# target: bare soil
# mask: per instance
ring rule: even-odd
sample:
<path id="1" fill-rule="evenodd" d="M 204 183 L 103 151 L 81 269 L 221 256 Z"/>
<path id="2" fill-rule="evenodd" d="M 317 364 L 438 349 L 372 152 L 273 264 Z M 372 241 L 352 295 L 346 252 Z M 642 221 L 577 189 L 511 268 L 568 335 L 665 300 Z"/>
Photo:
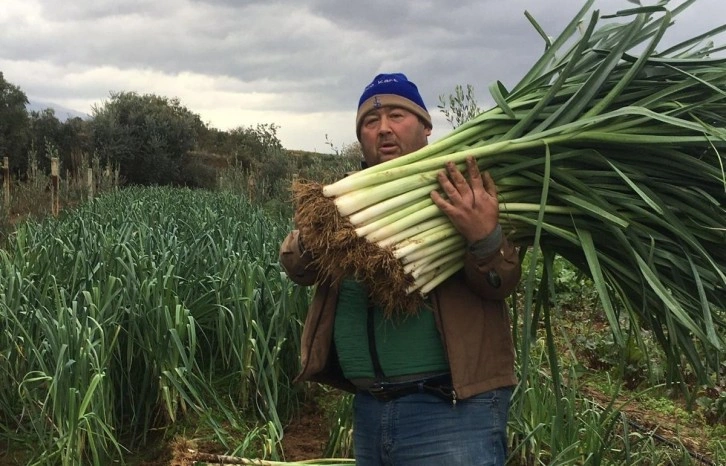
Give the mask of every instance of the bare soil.
<path id="1" fill-rule="evenodd" d="M 297 461 L 322 458 L 324 453 L 329 434 L 329 423 L 325 415 L 316 403 L 312 403 L 302 411 L 301 415 L 290 424 L 285 430 L 283 440 L 283 448 L 286 455 L 287 461 Z"/>

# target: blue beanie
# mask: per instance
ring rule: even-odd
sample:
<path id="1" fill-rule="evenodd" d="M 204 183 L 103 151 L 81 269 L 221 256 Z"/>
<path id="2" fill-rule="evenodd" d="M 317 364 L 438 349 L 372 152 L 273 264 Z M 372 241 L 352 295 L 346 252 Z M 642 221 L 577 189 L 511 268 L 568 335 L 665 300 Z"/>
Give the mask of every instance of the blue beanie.
<path id="1" fill-rule="evenodd" d="M 359 140 L 363 117 L 371 110 L 385 106 L 393 106 L 400 107 L 413 113 L 422 119 L 427 127 L 432 128 L 432 122 L 431 117 L 415 84 L 407 79 L 405 75 L 401 73 L 378 74 L 364 90 L 359 100 L 356 122 L 356 132 Z"/>

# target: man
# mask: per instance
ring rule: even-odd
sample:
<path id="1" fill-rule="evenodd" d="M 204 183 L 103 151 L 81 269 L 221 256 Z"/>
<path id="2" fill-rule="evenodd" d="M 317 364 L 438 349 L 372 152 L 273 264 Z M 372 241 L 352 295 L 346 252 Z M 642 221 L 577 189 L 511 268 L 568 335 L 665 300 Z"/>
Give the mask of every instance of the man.
<path id="1" fill-rule="evenodd" d="M 280 260 L 291 279 L 302 285 L 318 285 L 307 316 L 302 339 L 302 370 L 297 380 L 311 380 L 354 392 L 354 439 L 356 465 L 443 466 L 504 465 L 507 453 L 506 425 L 509 402 L 516 381 L 510 319 L 504 300 L 516 288 L 521 272 L 516 249 L 507 241 L 498 222 L 499 209 L 495 184 L 487 172 L 481 175 L 473 159 L 468 159 L 466 178 L 450 162 L 437 177 L 444 195 L 432 191 L 431 198 L 468 242 L 464 268 L 430 292 L 425 304 L 414 317 L 386 318 L 362 285 L 349 277 L 332 283 L 316 283 L 317 274 L 297 229 L 289 234 L 281 246 Z M 401 73 L 377 75 L 360 96 L 355 128 L 364 154 L 364 166 L 376 165 L 425 147 L 432 130 L 431 118 L 415 85 Z"/>

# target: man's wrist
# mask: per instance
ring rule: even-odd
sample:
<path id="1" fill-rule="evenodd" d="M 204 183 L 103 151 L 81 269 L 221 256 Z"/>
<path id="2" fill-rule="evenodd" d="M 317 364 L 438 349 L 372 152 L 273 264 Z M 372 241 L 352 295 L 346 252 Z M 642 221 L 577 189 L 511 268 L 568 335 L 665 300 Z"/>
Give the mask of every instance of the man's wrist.
<path id="1" fill-rule="evenodd" d="M 501 225 L 498 222 L 495 229 L 485 238 L 470 243 L 467 250 L 480 259 L 491 255 L 499 249 L 503 238 L 503 234 Z"/>

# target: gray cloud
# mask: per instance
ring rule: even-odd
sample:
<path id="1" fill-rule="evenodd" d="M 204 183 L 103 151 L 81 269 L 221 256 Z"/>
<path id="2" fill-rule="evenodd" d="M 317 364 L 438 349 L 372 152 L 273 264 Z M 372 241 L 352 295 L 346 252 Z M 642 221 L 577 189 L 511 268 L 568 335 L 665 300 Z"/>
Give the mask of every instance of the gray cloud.
<path id="1" fill-rule="evenodd" d="M 323 149 L 322 134 L 330 132 L 351 140 L 350 119 L 339 115 L 351 115 L 362 88 L 379 72 L 403 71 L 418 84 L 430 110 L 434 111 L 440 95 L 450 93 L 457 84 L 474 84 L 480 103 L 489 101 L 487 87 L 498 79 L 511 88 L 542 53 L 544 42 L 523 14 L 527 9 L 549 35 L 556 36 L 582 5 L 582 0 L 442 0 L 345 2 L 331 0 L 240 1 L 234 0 L 125 0 L 79 0 L 61 3 L 50 0 L 4 0 L 4 9 L 0 14 L 0 69 L 12 83 L 19 85 L 29 96 L 62 103 L 103 101 L 111 91 L 132 90 L 178 97 L 189 109 L 216 115 L 211 124 L 223 127 L 257 118 L 279 118 L 278 125 L 298 127 L 285 145 L 308 144 L 314 136 L 321 140 L 316 146 Z M 719 0 L 699 0 L 678 18 L 670 39 L 672 43 L 718 24 Z M 607 13 L 635 6 L 627 0 L 598 0 L 594 6 Z M 221 122 L 223 106 L 226 112 L 239 112 L 235 120 Z M 311 114 L 309 127 L 299 121 Z"/>

